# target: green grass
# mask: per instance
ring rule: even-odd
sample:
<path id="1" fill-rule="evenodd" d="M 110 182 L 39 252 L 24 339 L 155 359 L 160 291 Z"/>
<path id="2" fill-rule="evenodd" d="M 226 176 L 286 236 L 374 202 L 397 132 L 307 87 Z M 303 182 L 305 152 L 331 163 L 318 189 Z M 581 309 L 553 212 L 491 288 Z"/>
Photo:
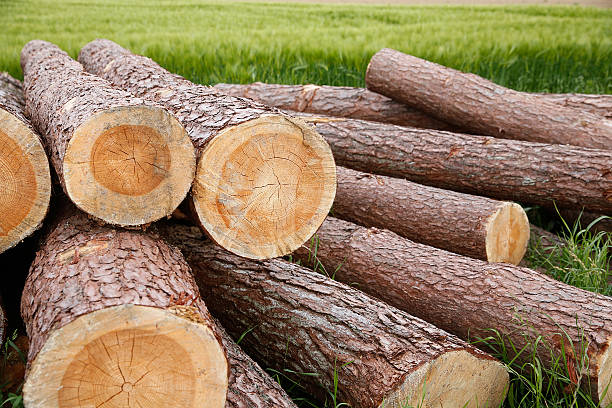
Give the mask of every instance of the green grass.
<path id="1" fill-rule="evenodd" d="M 137 52 L 150 56 L 172 71 L 200 83 L 264 81 L 286 83 L 309 83 L 362 86 L 369 57 L 383 47 L 390 47 L 456 68 L 473 72 L 515 89 L 530 91 L 612 93 L 612 10 L 572 7 L 424 7 L 291 4 L 258 4 L 185 0 L 179 1 L 55 1 L 4 1 L 0 2 L 0 24 L 3 33 L 0 45 L 0 68 L 20 78 L 19 51 L 28 40 L 39 38 L 55 42 L 74 56 L 85 43 L 97 37 L 107 37 Z"/>

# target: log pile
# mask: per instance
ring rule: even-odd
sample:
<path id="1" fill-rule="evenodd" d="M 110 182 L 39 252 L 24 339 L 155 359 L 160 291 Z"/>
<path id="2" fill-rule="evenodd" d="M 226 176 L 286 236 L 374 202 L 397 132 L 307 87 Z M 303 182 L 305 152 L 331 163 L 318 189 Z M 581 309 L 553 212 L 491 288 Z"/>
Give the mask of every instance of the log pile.
<path id="1" fill-rule="evenodd" d="M 567 244 L 530 223 L 520 203 L 557 210 L 572 217 L 584 210 L 588 220 L 612 213 L 612 99 L 609 95 L 531 94 L 506 89 L 483 79 L 385 48 L 373 57 L 366 73 L 367 89 L 311 85 L 221 84 L 211 87 L 195 84 L 108 40 L 94 40 L 81 50 L 78 63 L 52 43 L 34 39 L 20 53 L 25 85 L 3 73 L 0 77 L 0 251 L 6 251 L 46 223 L 21 296 L 21 313 L 27 334 L 19 337 L 28 350 L 26 366 L 16 365 L 8 382 L 14 391 L 23 376 L 24 407 L 134 407 L 143 406 L 296 408 L 295 403 L 261 366 L 280 372 L 320 401 L 334 389 L 338 399 L 356 408 L 420 406 L 500 407 L 508 390 L 509 376 L 503 364 L 469 342 L 498 331 L 515 361 L 526 364 L 534 353 L 546 369 L 563 355 L 571 382 L 603 407 L 612 402 L 612 359 L 612 298 L 570 286 L 520 265 L 530 239 L 553 247 Z M 21 323 L 6 320 L 0 297 L 0 342 Z M 58 191 L 51 207 L 51 163 Z M 610 232 L 609 219 L 593 227 Z M 274 258 L 287 255 L 300 264 Z"/>

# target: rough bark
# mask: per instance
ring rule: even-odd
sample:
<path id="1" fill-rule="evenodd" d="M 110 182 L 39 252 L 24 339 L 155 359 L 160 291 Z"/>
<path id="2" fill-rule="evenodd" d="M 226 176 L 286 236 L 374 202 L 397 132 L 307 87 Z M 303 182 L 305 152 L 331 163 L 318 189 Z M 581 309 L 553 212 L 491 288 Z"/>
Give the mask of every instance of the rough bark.
<path id="1" fill-rule="evenodd" d="M 261 259 L 284 255 L 298 247 L 314 233 L 331 207 L 335 193 L 335 167 L 332 154 L 324 140 L 302 121 L 247 99 L 228 96 L 212 88 L 195 84 L 164 69 L 149 58 L 136 55 L 109 40 L 96 40 L 86 45 L 80 52 L 79 60 L 88 71 L 102 76 L 116 86 L 127 90 L 138 96 L 164 105 L 177 116 L 188 132 L 200 155 L 192 196 L 194 209 L 200 225 L 215 242 L 233 252 L 245 257 Z"/>
<path id="2" fill-rule="evenodd" d="M 572 108 L 584 110 L 597 115 L 610 119 L 612 119 L 612 95 L 602 94 L 603 95 L 585 94 L 561 94 L 539 93 L 534 94 L 536 95 L 559 104 Z"/>
<path id="3" fill-rule="evenodd" d="M 558 210 L 562 218 L 572 227 L 579 219 L 581 228 L 585 228 L 598 219 L 600 220 L 592 226 L 591 231 L 596 233 L 602 231 L 608 233 L 612 233 L 612 214 L 608 215 L 607 218 L 602 218 L 604 215 L 585 211 L 580 211 L 573 209 L 562 209 L 564 208 Z"/>
<path id="4" fill-rule="evenodd" d="M 329 271 L 335 271 L 335 279 L 354 285 L 360 289 L 464 339 L 484 338 L 493 335 L 490 329 L 499 330 L 507 344 L 511 341 L 515 350 L 520 350 L 538 336 L 543 336 L 539 351 L 543 364 L 550 365 L 550 356 L 547 346 L 553 346 L 556 356 L 564 346 L 575 367 L 580 368 L 581 346 L 588 344 L 589 365 L 581 384 L 597 400 L 612 377 L 612 364 L 610 346 L 612 339 L 612 299 L 567 285 L 531 270 L 506 264 L 490 264 L 477 260 L 456 255 L 404 239 L 389 231 L 361 227 L 348 222 L 329 217 L 318 231 L 317 259 Z M 301 248 L 295 255 L 299 259 L 309 260 L 309 251 Z M 529 352 L 523 352 L 518 361 L 529 359 Z M 602 407 L 612 401 L 612 396 L 608 393 Z"/>
<path id="5" fill-rule="evenodd" d="M 218 330 L 200 297 L 189 267 L 178 250 L 170 247 L 157 237 L 139 232 L 114 229 L 98 225 L 72 206 L 66 206 L 43 241 L 28 275 L 22 296 L 21 311 L 31 343 L 28 355 L 28 372 L 24 388 L 24 400 L 27 406 L 44 407 L 87 404 L 93 400 L 97 404 L 108 399 L 106 406 L 124 407 L 147 401 L 157 404 L 174 402 L 181 406 L 196 406 L 197 399 L 208 398 L 210 406 L 224 406 L 229 370 Z M 156 356 L 155 347 L 171 347 L 163 356 Z M 146 390 L 137 388 L 140 380 Z M 92 384 L 83 389 L 77 384 Z M 63 378 L 57 374 L 66 372 Z"/>
<path id="6" fill-rule="evenodd" d="M 216 84 L 214 88 L 229 95 L 240 97 L 249 98 L 263 104 L 291 111 L 303 112 L 389 123 L 404 126 L 444 130 L 450 130 L 455 127 L 442 122 L 404 104 L 396 102 L 389 98 L 363 88 L 309 85 L 289 85 L 267 84 L 258 82 L 246 85 L 232 84 Z"/>
<path id="7" fill-rule="evenodd" d="M 517 141 L 431 130 L 408 128 L 353 119 L 333 118 L 302 114 L 304 119 L 313 125 L 331 146 L 336 162 L 340 165 L 367 172 L 408 179 L 418 183 L 478 195 L 485 195 L 493 198 L 552 207 L 555 202 L 559 207 L 587 209 L 604 213 L 612 213 L 612 174 L 610 167 L 612 151 Z"/>
<path id="8" fill-rule="evenodd" d="M 338 377 L 338 397 L 356 407 L 399 406 L 395 394 L 402 386 L 406 395 L 418 388 L 414 379 L 412 389 L 408 386 L 414 373 L 430 361 L 453 351 L 466 351 L 465 356 L 483 365 L 477 374 L 487 379 L 476 386 L 470 374 L 470 361 L 456 362 L 455 368 L 463 364 L 464 373 L 444 374 L 453 376 L 452 390 L 439 388 L 447 400 L 441 402 L 426 392 L 424 406 L 461 406 L 479 389 L 481 406 L 493 406 L 503 399 L 506 372 L 498 371 L 498 363 L 455 337 L 405 313 L 371 298 L 356 290 L 282 260 L 260 262 L 245 260 L 202 240 L 198 229 L 186 226 L 166 224 L 160 227 L 168 238 L 183 251 L 195 274 L 203 296 L 211 306 L 211 310 L 235 337 L 251 329 L 240 343 L 257 359 L 280 370 L 287 368 L 297 373 L 317 373 L 313 375 L 297 376 L 297 380 L 310 391 L 320 396 L 326 393 L 320 389 L 333 389 L 335 373 Z M 432 394 L 442 379 L 431 372 L 427 386 Z M 457 395 L 465 396 L 465 401 L 458 401 Z M 469 406 L 476 404 L 472 398 Z"/>
<path id="9" fill-rule="evenodd" d="M 366 82 L 368 89 L 394 99 L 446 122 L 468 130 L 472 133 L 493 136 L 500 138 L 523 140 L 546 143 L 568 144 L 601 149 L 612 149 L 612 120 L 578 109 L 569 108 L 533 95 L 504 88 L 474 74 L 467 74 L 390 49 L 383 49 L 372 57 L 366 73 Z"/>
<path id="10" fill-rule="evenodd" d="M 525 213 L 518 204 L 455 192 L 417 184 L 405 180 L 382 176 L 377 176 L 337 166 L 338 187 L 332 213 L 337 217 L 370 227 L 386 228 L 409 239 L 460 254 L 493 262 L 505 262 L 518 264 L 525 253 L 529 239 L 529 222 Z"/>
<path id="11" fill-rule="evenodd" d="M 0 73 L 0 186 L 2 186 L 0 194 L 0 253 L 12 247 L 41 227 L 49 206 L 51 186 L 48 160 L 39 136 L 34 130 L 25 115 L 23 91 L 21 83 L 6 73 Z"/>
<path id="12" fill-rule="evenodd" d="M 135 226 L 149 223 L 170 214 L 185 197 L 191 185 L 195 169 L 195 154 L 186 132 L 174 117 L 162 108 L 114 88 L 104 79 L 85 72 L 82 66 L 53 44 L 35 39 L 22 48 L 21 61 L 24 77 L 26 111 L 34 126 L 40 133 L 63 190 L 80 209 L 107 223 L 125 226 Z"/>
<path id="13" fill-rule="evenodd" d="M 230 371 L 226 404 L 225 408 L 296 408 L 295 404 L 279 384 L 275 381 L 235 343 L 215 318 L 219 328 L 224 346 L 226 350 Z"/>

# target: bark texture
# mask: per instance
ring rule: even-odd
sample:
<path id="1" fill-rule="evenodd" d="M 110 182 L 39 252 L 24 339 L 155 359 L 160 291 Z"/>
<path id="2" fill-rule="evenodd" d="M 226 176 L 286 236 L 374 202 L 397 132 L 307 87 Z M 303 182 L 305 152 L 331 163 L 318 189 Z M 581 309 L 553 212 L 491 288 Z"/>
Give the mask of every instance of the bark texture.
<path id="1" fill-rule="evenodd" d="M 529 269 L 505 264 L 488 264 L 481 261 L 456 255 L 407 240 L 389 231 L 362 227 L 329 216 L 317 233 L 318 241 L 317 258 L 328 271 L 334 271 L 337 280 L 351 284 L 388 303 L 404 310 L 464 339 L 492 336 L 490 329 L 497 329 L 519 350 L 530 341 L 541 335 L 545 343 L 559 352 L 564 341 L 566 350 L 573 347 L 580 351 L 581 344 L 588 344 L 587 352 L 589 357 L 588 379 L 583 378 L 582 385 L 597 399 L 598 387 L 610 380 L 609 361 L 607 378 L 599 378 L 603 357 L 609 354 L 612 340 L 612 299 L 567 285 Z M 550 364 L 550 355 L 544 345 L 538 350 L 544 364 Z M 295 255 L 300 259 L 309 260 L 309 251 L 301 248 Z M 566 332 L 572 342 L 570 346 L 562 331 Z M 575 356 L 580 362 L 580 356 L 576 352 Z M 530 354 L 523 353 L 521 359 Z"/>
<path id="2" fill-rule="evenodd" d="M 612 214 L 608 211 L 608 218 L 600 218 L 604 215 L 585 211 L 580 211 L 573 209 L 562 209 L 559 209 L 560 215 L 564 218 L 569 225 L 573 225 L 576 221 L 580 220 L 581 228 L 585 228 L 594 221 L 599 219 L 599 221 L 592 226 L 591 231 L 596 232 L 602 231 L 608 233 L 612 233 Z"/>
<path id="3" fill-rule="evenodd" d="M 512 206 L 511 203 L 425 186 L 400 179 L 382 176 L 377 176 L 337 166 L 338 187 L 332 213 L 337 217 L 370 227 L 385 228 L 412 240 L 460 254 L 493 262 L 507 262 L 518 264 L 525 252 L 529 237 L 529 229 L 527 217 L 519 207 L 514 205 L 519 218 L 501 220 L 503 208 Z"/>
<path id="4" fill-rule="evenodd" d="M 106 80 L 86 72 L 80 64 L 55 45 L 45 41 L 33 40 L 25 45 L 21 53 L 21 66 L 24 73 L 24 87 L 27 115 L 31 120 L 33 125 L 41 134 L 47 151 L 63 189 L 67 192 L 64 180 L 63 166 L 65 153 L 74 131 L 95 113 L 116 107 L 144 105 L 145 101 L 126 92 L 112 88 Z"/>
<path id="5" fill-rule="evenodd" d="M 33 361 L 52 332 L 68 324 L 78 317 L 101 309 L 128 304 L 166 308 L 173 306 L 174 301 L 188 297 L 205 322 L 216 332 L 216 327 L 202 300 L 189 268 L 179 251 L 169 246 L 158 237 L 140 232 L 115 229 L 99 225 L 71 206 L 66 205 L 49 233 L 43 241 L 29 272 L 22 296 L 21 311 L 31 343 L 28 356 L 29 364 Z"/>
<path id="6" fill-rule="evenodd" d="M 228 361 L 230 368 L 230 373 L 227 396 L 225 408 L 296 408 L 296 406 L 279 384 L 275 381 L 235 343 L 215 318 L 220 332 L 224 346 L 227 352 Z"/>
<path id="7" fill-rule="evenodd" d="M 23 94 L 23 86 L 21 82 L 8 74 L 9 73 L 0 72 L 0 109 L 5 110 L 17 118 L 33 131 L 33 129 L 30 122 L 25 115 L 25 102 Z"/>
<path id="8" fill-rule="evenodd" d="M 218 84 L 213 87 L 221 92 L 238 97 L 249 98 L 263 104 L 281 109 L 340 117 L 353 118 L 420 128 L 450 130 L 455 127 L 442 122 L 404 104 L 396 102 L 389 98 L 363 88 L 308 85 L 290 85 L 268 84 L 257 82 L 244 85 L 236 84 Z"/>
<path id="9" fill-rule="evenodd" d="M 583 94 L 560 94 L 540 93 L 536 93 L 536 95 L 567 107 L 584 110 L 597 115 L 610 119 L 612 119 L 612 95 L 602 94 L 603 95 Z"/>
<path id="10" fill-rule="evenodd" d="M 81 49 L 78 60 L 88 72 L 103 77 L 115 86 L 126 90 L 137 96 L 163 105 L 175 114 L 185 127 L 198 152 L 216 135 L 225 128 L 243 123 L 266 114 L 279 114 L 278 111 L 244 98 L 238 98 L 226 95 L 210 87 L 194 84 L 186 79 L 169 72 L 149 58 L 134 54 L 110 40 L 99 39 L 89 43 Z"/>
<path id="11" fill-rule="evenodd" d="M 546 143 L 568 144 L 601 149 L 612 149 L 612 120 L 578 109 L 571 108 L 528 94 L 504 88 L 476 75 L 464 73 L 390 49 L 385 48 L 374 55 L 369 64 L 366 74 L 366 82 L 368 89 L 399 101 L 439 119 L 468 130 L 472 133 L 493 136 L 501 138 L 523 140 Z"/>
<path id="12" fill-rule="evenodd" d="M 407 179 L 423 184 L 478 195 L 485 195 L 494 198 L 553 207 L 553 201 L 558 207 L 573 208 L 584 208 L 606 214 L 612 213 L 612 172 L 609 167 L 612 160 L 612 151 L 518 141 L 512 141 L 482 136 L 474 136 L 441 131 L 408 128 L 360 120 L 320 117 L 305 114 L 304 119 L 315 126 L 318 133 L 324 137 L 332 149 L 337 164 L 362 171 Z"/>
<path id="13" fill-rule="evenodd" d="M 281 370 L 287 368 L 299 373 L 317 373 L 316 376 L 300 376 L 296 378 L 310 391 L 320 396 L 324 394 L 324 389 L 333 389 L 335 371 L 338 376 L 338 397 L 352 406 L 365 408 L 377 406 L 402 383 L 407 375 L 429 360 L 452 350 L 465 350 L 480 359 L 491 359 L 455 337 L 405 313 L 371 298 L 356 290 L 282 260 L 252 261 L 235 256 L 201 239 L 201 234 L 196 228 L 179 225 L 166 224 L 159 227 L 170 241 L 182 250 L 193 270 L 204 297 L 211 306 L 212 313 L 219 318 L 232 335 L 237 336 L 251 329 L 241 342 L 256 359 Z"/>

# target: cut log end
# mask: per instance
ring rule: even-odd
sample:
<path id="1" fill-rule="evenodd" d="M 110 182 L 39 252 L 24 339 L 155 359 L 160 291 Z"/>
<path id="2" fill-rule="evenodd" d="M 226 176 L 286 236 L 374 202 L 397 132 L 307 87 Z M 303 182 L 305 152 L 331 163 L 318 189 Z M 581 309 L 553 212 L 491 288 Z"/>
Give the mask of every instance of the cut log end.
<path id="1" fill-rule="evenodd" d="M 295 250 L 316 232 L 330 209 L 335 196 L 336 186 L 335 165 L 330 148 L 320 135 L 302 121 L 279 115 L 266 115 L 222 131 L 207 145 L 200 158 L 193 190 L 193 205 L 202 228 L 220 245 L 238 255 L 253 259 L 263 259 L 285 255 Z"/>
<path id="2" fill-rule="evenodd" d="M 505 202 L 490 218 L 486 227 L 486 248 L 487 260 L 490 262 L 501 262 L 510 263 L 516 265 L 521 261 L 526 251 L 529 240 L 530 232 L 529 220 L 521 206 L 515 203 Z"/>
<path id="3" fill-rule="evenodd" d="M 107 110 L 96 114 L 75 130 L 64 157 L 63 172 L 66 189 L 71 198 L 81 209 L 106 222 L 116 225 L 128 226 L 145 224 L 169 215 L 185 197 L 192 183 L 195 171 L 195 150 L 185 130 L 175 118 L 163 109 L 147 106 L 130 106 Z"/>
<path id="4" fill-rule="evenodd" d="M 599 398 L 600 406 L 607 407 L 612 403 L 612 337 L 608 339 L 607 346 L 601 354 L 599 358 L 598 365 L 597 380 L 598 378 L 597 389 L 597 394 Z"/>
<path id="5" fill-rule="evenodd" d="M 32 364 L 24 386 L 24 402 L 27 407 L 88 407 L 93 406 L 116 407 L 165 406 L 198 407 L 205 401 L 210 407 L 224 407 L 228 382 L 228 365 L 225 353 L 217 337 L 207 325 L 180 316 L 167 309 L 129 305 L 122 305 L 97 311 L 80 317 L 53 333 Z"/>
<path id="6" fill-rule="evenodd" d="M 0 108 L 0 253 L 12 247 L 29 235 L 38 228 L 47 212 L 50 198 L 51 184 L 48 160 L 38 136 L 19 120 Z"/>
<path id="7" fill-rule="evenodd" d="M 508 386 L 509 377 L 505 367 L 496 360 L 475 355 L 465 350 L 447 352 L 420 367 L 408 376 L 398 389 L 387 397 L 380 407 L 391 408 L 410 406 L 429 407 L 499 407 L 505 398 Z"/>

